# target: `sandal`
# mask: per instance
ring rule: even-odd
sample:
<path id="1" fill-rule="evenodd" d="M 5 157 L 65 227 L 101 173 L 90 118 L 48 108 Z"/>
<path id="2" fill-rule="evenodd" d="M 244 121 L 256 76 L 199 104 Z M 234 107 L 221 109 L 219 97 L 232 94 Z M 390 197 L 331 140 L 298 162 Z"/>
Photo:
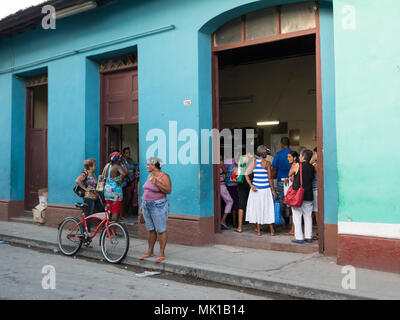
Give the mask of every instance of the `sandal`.
<path id="1" fill-rule="evenodd" d="M 287 232 L 282 235 L 290 236 L 293 236 L 294 234 L 295 233 Z"/>
<path id="2" fill-rule="evenodd" d="M 165 257 L 157 257 L 155 260 L 156 263 L 158 263 L 162 262 L 167 258 Z"/>
<path id="3" fill-rule="evenodd" d="M 144 254 L 138 259 L 143 260 L 144 260 L 144 259 L 152 257 L 154 255 Z"/>
<path id="4" fill-rule="evenodd" d="M 256 236 L 261 236 L 262 235 L 261 232 L 254 231 L 254 234 L 258 235 Z"/>
<path id="5" fill-rule="evenodd" d="M 241 233 L 244 231 L 238 229 L 234 229 L 234 232 Z"/>

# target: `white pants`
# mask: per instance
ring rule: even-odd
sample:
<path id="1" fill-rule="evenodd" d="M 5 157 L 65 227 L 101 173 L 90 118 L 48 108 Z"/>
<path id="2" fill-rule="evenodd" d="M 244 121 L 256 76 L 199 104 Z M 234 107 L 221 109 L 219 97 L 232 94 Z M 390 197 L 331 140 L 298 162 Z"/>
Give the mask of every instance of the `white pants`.
<path id="1" fill-rule="evenodd" d="M 293 221 L 295 232 L 295 240 L 301 240 L 308 239 L 312 239 L 312 217 L 313 201 L 303 201 L 302 206 L 300 207 L 292 207 L 293 217 Z M 302 217 L 304 217 L 304 235 L 303 237 L 302 224 Z"/>

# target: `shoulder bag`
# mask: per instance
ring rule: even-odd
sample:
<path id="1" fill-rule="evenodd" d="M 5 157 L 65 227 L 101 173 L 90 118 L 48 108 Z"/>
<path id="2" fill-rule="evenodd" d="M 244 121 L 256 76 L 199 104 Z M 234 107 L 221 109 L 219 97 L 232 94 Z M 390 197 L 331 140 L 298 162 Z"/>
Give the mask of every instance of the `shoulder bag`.
<path id="1" fill-rule="evenodd" d="M 103 192 L 106 184 L 106 176 L 107 170 L 110 164 L 107 164 L 104 168 L 102 174 L 103 175 L 99 175 L 96 187 L 96 191 L 101 192 Z"/>
<path id="2" fill-rule="evenodd" d="M 303 182 L 302 175 L 302 165 L 300 162 L 299 166 L 300 176 L 300 187 L 298 190 L 294 190 L 292 185 L 290 186 L 284 199 L 284 203 L 289 206 L 292 207 L 301 207 L 302 205 L 304 194 Z"/>
<path id="3" fill-rule="evenodd" d="M 86 191 L 77 184 L 76 184 L 74 188 L 73 189 L 74 193 L 78 196 L 82 198 L 85 196 Z M 88 174 L 86 170 L 82 172 L 83 173 L 86 175 L 85 181 L 87 178 Z"/>

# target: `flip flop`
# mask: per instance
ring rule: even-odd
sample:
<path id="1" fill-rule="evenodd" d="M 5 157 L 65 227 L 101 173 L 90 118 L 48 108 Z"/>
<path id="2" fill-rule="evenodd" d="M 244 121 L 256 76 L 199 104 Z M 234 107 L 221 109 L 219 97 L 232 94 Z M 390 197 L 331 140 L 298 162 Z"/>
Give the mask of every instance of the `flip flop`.
<path id="1" fill-rule="evenodd" d="M 234 229 L 234 232 L 240 233 L 244 232 L 241 230 L 239 231 L 238 229 Z"/>
<path id="2" fill-rule="evenodd" d="M 157 257 L 155 260 L 156 263 L 158 263 L 162 262 L 167 258 L 165 257 Z"/>
<path id="3" fill-rule="evenodd" d="M 151 257 L 154 255 L 144 254 L 138 259 L 143 260 L 147 258 Z"/>

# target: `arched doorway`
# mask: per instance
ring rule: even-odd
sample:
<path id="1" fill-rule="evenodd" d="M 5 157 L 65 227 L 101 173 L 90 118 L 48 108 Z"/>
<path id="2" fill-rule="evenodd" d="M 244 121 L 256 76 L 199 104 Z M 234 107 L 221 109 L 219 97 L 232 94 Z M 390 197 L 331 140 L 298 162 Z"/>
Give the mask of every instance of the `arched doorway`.
<path id="1" fill-rule="evenodd" d="M 257 99 L 252 95 L 234 88 L 231 95 L 221 95 L 221 66 L 226 69 L 233 65 L 237 69 L 240 65 L 253 63 L 262 64 L 259 60 L 274 60 L 279 61 L 292 55 L 297 57 L 313 55 L 314 58 L 307 60 L 308 65 L 312 59 L 313 69 L 314 87 L 309 87 L 308 94 L 313 96 L 314 102 L 313 109 L 314 133 L 306 147 L 312 149 L 316 146 L 319 154 L 317 179 L 318 183 L 318 250 L 321 254 L 324 249 L 324 226 L 323 159 L 322 155 L 323 145 L 321 77 L 320 32 L 319 12 L 317 2 L 307 2 L 271 7 L 251 12 L 229 21 L 220 27 L 212 36 L 212 58 L 213 120 L 212 127 L 220 130 L 224 129 L 229 121 L 222 121 L 225 113 L 221 105 L 243 105 L 248 115 L 250 106 Z M 215 164 L 213 169 L 214 183 L 214 230 L 218 236 L 221 232 L 221 202 L 219 174 L 219 166 Z M 301 147 L 302 142 L 301 135 L 303 130 L 291 125 L 290 121 L 280 121 L 280 128 L 274 136 L 281 134 L 290 135 L 299 143 L 296 147 Z M 272 147 L 272 139 L 270 136 L 268 142 L 259 134 L 258 142 Z M 243 126 L 231 123 L 230 129 L 247 127 L 255 119 L 251 119 Z M 285 93 L 281 91 L 276 99 L 267 103 L 274 104 L 277 99 L 284 97 Z M 240 72 L 230 72 L 230 78 L 240 77 Z M 260 122 L 279 119 L 260 119 Z M 265 115 L 275 115 L 266 111 Z M 290 70 L 290 65 L 285 67 Z M 264 133 L 267 130 L 259 130 Z M 304 63 L 300 58 L 300 63 Z M 258 126 L 254 122 L 254 127 Z"/>

